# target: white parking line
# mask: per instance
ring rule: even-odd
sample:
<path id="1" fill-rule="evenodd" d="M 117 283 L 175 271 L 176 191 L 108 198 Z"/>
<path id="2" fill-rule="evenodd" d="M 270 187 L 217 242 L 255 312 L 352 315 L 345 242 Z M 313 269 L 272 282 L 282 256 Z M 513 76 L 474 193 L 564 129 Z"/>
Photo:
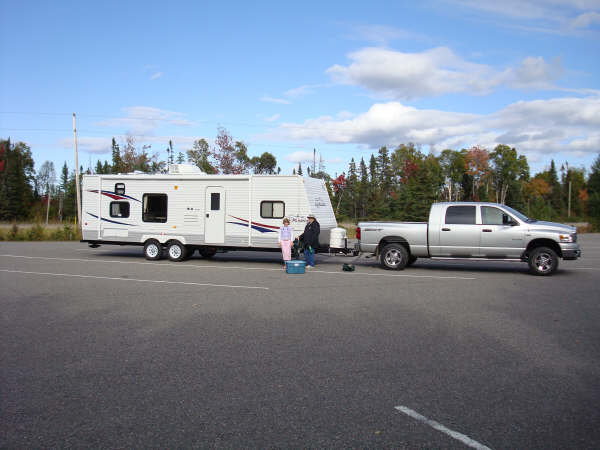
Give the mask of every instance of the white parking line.
<path id="1" fill-rule="evenodd" d="M 440 279 L 447 279 L 470 280 L 474 280 L 477 278 L 471 277 L 449 276 L 418 275 L 404 274 L 375 273 L 353 272 L 353 274 L 358 275 L 370 276 L 389 277 L 396 277 L 417 278 Z M 337 271 L 327 271 L 311 269 L 309 273 L 341 274 L 341 272 Z"/>
<path id="2" fill-rule="evenodd" d="M 207 268 L 225 270 L 223 269 L 244 270 L 254 270 L 282 272 L 281 268 L 250 267 L 196 264 L 181 264 L 150 262 L 139 262 L 112 260 L 103 260 L 76 258 L 63 258 L 53 257 L 31 256 L 4 254 L 0 254 L 0 257 L 7 257 L 27 259 L 55 260 L 64 261 L 121 264 L 129 264 L 162 266 L 174 268 L 189 268 L 200 269 Z M 473 277 L 449 276 L 419 275 L 405 274 L 375 273 L 353 272 L 356 275 L 386 277 L 421 278 L 434 279 L 446 279 L 469 280 L 477 279 Z M 339 275 L 342 273 L 338 271 L 311 270 L 306 273 L 312 273 L 335 274 Z"/>
<path id="3" fill-rule="evenodd" d="M 0 272 L 38 275 L 67 277 L 88 278 L 137 282 L 152 283 L 175 284 L 200 286 L 221 287 L 235 288 L 252 289 L 269 290 L 269 287 L 234 285 L 217 284 L 205 283 L 186 282 L 162 280 L 152 280 L 128 278 L 116 277 L 96 276 L 88 275 L 72 274 L 56 273 L 40 272 L 24 271 L 4 269 L 0 269 Z"/>
<path id="4" fill-rule="evenodd" d="M 397 406 L 395 409 L 419 421 L 424 423 L 441 432 L 446 434 L 472 448 L 480 450 L 491 450 L 490 448 L 474 440 L 463 434 L 450 429 L 441 424 L 422 415 L 411 409 L 404 406 Z"/>

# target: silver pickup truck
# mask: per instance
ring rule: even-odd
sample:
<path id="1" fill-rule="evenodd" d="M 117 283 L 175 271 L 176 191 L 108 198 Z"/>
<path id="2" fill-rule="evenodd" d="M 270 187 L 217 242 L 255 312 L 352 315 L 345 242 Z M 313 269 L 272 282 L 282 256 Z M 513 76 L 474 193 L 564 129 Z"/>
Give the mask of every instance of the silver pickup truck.
<path id="1" fill-rule="evenodd" d="M 532 274 L 540 275 L 550 275 L 558 269 L 559 258 L 566 260 L 575 260 L 581 256 L 576 229 L 567 225 L 530 219 L 521 213 L 505 205 L 493 203 L 467 202 L 434 203 L 431 208 L 428 222 L 359 222 L 357 228 L 357 250 L 374 254 L 380 258 L 383 268 L 400 270 L 412 264 L 419 258 L 487 260 L 521 261 L 528 263 Z"/>

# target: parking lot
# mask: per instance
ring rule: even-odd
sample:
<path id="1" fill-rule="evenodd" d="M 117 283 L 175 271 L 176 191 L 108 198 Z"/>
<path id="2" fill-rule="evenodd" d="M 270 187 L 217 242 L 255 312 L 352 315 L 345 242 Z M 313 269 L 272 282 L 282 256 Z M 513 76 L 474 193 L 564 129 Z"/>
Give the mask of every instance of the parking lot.
<path id="1" fill-rule="evenodd" d="M 523 448 L 600 448 L 600 234 L 580 235 L 583 257 L 577 261 L 562 261 L 554 277 L 531 277 L 523 263 L 418 260 L 413 267 L 399 272 L 384 271 L 374 259 L 318 255 L 316 269 L 298 276 L 284 273 L 278 253 L 230 252 L 206 260 L 197 255 L 182 263 L 145 261 L 141 247 L 103 246 L 95 250 L 76 242 L 0 242 L 0 268 L 2 339 L 0 446 L 4 448 L 77 447 L 139 448 L 144 447 L 266 447 Z M 356 263 L 356 272 L 342 272 L 343 262 Z"/>

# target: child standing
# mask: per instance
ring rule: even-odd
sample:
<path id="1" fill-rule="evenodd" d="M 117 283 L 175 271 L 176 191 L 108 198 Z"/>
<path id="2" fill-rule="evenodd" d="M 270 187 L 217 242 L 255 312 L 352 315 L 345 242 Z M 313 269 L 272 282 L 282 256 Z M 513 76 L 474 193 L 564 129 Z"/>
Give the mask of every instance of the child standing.
<path id="1" fill-rule="evenodd" d="M 293 229 L 290 225 L 290 222 L 288 218 L 283 218 L 283 226 L 279 230 L 279 234 L 278 245 L 281 247 L 284 264 L 284 270 L 286 266 L 285 262 L 291 260 L 291 246 L 292 248 L 294 238 L 293 233 Z"/>

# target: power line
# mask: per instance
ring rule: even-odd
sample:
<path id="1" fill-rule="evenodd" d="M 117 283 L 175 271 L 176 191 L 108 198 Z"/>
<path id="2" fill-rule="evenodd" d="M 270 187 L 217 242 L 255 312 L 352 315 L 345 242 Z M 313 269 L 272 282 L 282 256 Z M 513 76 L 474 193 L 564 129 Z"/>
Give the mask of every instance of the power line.
<path id="1" fill-rule="evenodd" d="M 330 126 L 324 125 L 320 127 L 302 125 L 292 123 L 270 124 L 251 122 L 242 122 L 220 121 L 196 119 L 183 119 L 175 117 L 147 116 L 127 116 L 116 117 L 113 115 L 108 115 L 81 113 L 77 113 L 77 117 L 92 117 L 115 120 L 135 121 L 140 120 L 170 122 L 174 125 L 179 125 L 173 122 L 187 121 L 186 126 L 191 126 L 195 124 L 205 124 L 214 125 L 218 127 L 222 125 L 229 125 L 253 127 L 272 129 L 314 130 L 334 130 L 335 123 Z M 67 116 L 71 117 L 72 113 L 49 112 L 5 111 L 0 111 L 0 114 L 52 116 Z M 21 131 L 35 131 L 35 129 L 22 129 Z"/>

